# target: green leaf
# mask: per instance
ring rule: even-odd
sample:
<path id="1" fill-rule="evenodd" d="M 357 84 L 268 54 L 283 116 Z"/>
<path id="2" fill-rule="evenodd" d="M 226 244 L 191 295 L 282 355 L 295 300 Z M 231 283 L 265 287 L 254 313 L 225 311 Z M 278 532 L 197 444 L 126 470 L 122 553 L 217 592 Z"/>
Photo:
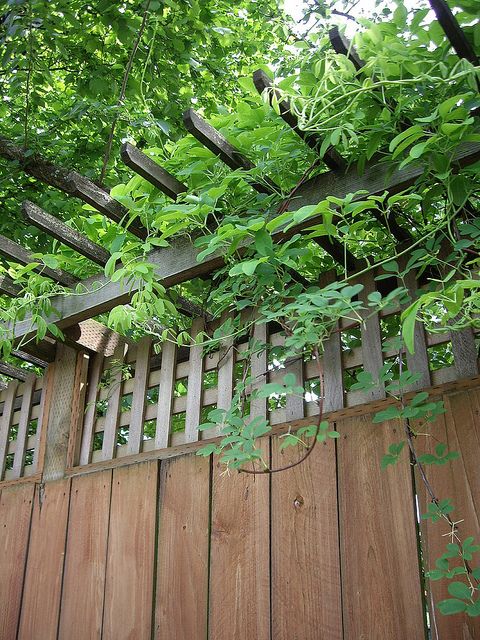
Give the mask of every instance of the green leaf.
<path id="1" fill-rule="evenodd" d="M 447 599 L 438 603 L 438 608 L 443 615 L 450 615 L 463 612 L 466 610 L 467 604 L 461 600 L 455 599 Z"/>
<path id="2" fill-rule="evenodd" d="M 419 299 L 402 312 L 401 316 L 402 326 L 402 334 L 406 347 L 411 354 L 414 354 L 415 322 L 416 324 L 417 314 L 422 304 L 422 300 Z"/>
<path id="3" fill-rule="evenodd" d="M 455 598 L 470 599 L 471 593 L 469 588 L 466 583 L 460 582 L 451 582 L 448 586 L 448 593 Z"/>

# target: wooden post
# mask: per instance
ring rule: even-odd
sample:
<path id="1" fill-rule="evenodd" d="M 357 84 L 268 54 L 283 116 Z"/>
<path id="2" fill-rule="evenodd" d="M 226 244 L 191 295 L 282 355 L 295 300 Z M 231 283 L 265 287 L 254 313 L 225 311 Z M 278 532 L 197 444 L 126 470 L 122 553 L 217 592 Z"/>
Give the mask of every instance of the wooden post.
<path id="1" fill-rule="evenodd" d="M 75 382 L 78 378 L 77 371 L 77 358 L 83 358 L 83 352 L 78 353 L 65 345 L 59 343 L 54 367 L 49 416 L 48 417 L 45 445 L 45 454 L 43 470 L 43 480 L 48 481 L 62 478 L 67 467 L 67 459 L 70 430 L 76 427 L 76 423 L 72 424 L 72 408 L 76 403 L 76 396 L 81 390 L 75 388 Z"/>

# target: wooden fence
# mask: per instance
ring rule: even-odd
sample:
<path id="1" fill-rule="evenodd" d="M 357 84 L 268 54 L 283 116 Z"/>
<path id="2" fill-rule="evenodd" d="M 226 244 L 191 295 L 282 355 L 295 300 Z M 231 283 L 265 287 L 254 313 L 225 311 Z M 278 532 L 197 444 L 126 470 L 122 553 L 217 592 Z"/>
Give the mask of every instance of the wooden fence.
<path id="1" fill-rule="evenodd" d="M 275 476 L 254 477 L 236 473 L 227 476 L 217 461 L 188 454 L 169 459 L 147 461 L 96 471 L 76 471 L 73 476 L 46 483 L 21 482 L 3 485 L 0 498 L 0 637 L 5 640 L 96 639 L 255 640 L 426 639 L 425 600 L 446 598 L 445 586 L 432 582 L 433 593 L 424 592 L 417 556 L 418 532 L 415 485 L 407 463 L 381 471 L 379 463 L 389 444 L 401 439 L 401 425 L 394 421 L 372 426 L 371 412 L 389 401 L 383 400 L 330 414 L 342 438 L 317 447 L 305 464 Z M 478 463 L 480 452 L 480 377 L 436 391 L 446 404 L 447 414 L 438 418 L 431 432 L 461 453 L 461 458 L 430 474 L 440 494 L 451 498 L 464 522 L 460 526 L 465 535 L 478 533 L 480 486 Z M 444 640 L 480 638 L 480 620 L 461 616 L 444 617 L 430 614 L 431 637 Z M 428 563 L 440 555 L 445 545 L 444 528 L 439 524 L 422 526 L 423 551 Z M 299 451 L 279 449 L 279 436 L 264 439 L 264 450 L 276 466 L 294 459 Z M 425 496 L 418 490 L 420 512 L 425 512 Z"/>

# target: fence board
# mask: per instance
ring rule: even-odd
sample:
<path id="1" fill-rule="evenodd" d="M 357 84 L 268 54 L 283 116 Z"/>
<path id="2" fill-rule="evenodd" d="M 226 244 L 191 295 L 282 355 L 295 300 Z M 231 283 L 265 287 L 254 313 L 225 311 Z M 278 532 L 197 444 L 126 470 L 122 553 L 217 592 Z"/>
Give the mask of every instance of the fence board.
<path id="1" fill-rule="evenodd" d="M 124 360 L 125 345 L 121 344 L 116 347 L 113 355 L 112 362 L 114 367 L 108 391 L 108 403 L 104 426 L 104 432 L 102 448 L 102 460 L 112 459 L 115 455 L 118 424 L 123 383 L 122 380 L 123 375 L 121 365 Z"/>
<path id="2" fill-rule="evenodd" d="M 452 331 L 451 334 L 452 349 L 454 358 L 454 364 L 458 379 L 473 377 L 479 374 L 478 359 L 478 351 L 475 340 L 475 336 L 472 329 L 469 327 L 461 331 Z"/>
<path id="3" fill-rule="evenodd" d="M 127 448 L 129 454 L 135 454 L 140 452 L 143 434 L 143 429 L 146 401 L 146 394 L 149 372 L 150 368 L 151 338 L 147 336 L 141 339 L 137 346 L 137 356 L 135 370 L 134 387 L 132 399 L 130 427 Z"/>
<path id="4" fill-rule="evenodd" d="M 15 638 L 19 621 L 23 581 L 30 527 L 34 489 L 34 484 L 24 484 L 2 488 L 0 502 L 0 522 L 2 559 L 0 563 L 0 638 L 7 640 Z"/>
<path id="5" fill-rule="evenodd" d="M 32 399 L 36 381 L 36 377 L 33 373 L 27 377 L 24 389 L 20 415 L 17 432 L 16 445 L 13 466 L 13 478 L 19 478 L 23 473 L 27 440 L 28 430 L 31 412 Z"/>
<path id="6" fill-rule="evenodd" d="M 390 422 L 372 426 L 372 415 L 345 419 L 336 425 L 343 437 L 338 444 L 338 471 L 340 514 L 340 536 L 345 638 L 407 638 L 411 640 L 424 640 L 424 628 L 414 513 L 414 499 L 409 465 L 405 463 L 381 471 L 379 462 L 391 443 L 401 440 L 403 435 L 398 424 Z"/>
<path id="7" fill-rule="evenodd" d="M 4 477 L 6 457 L 8 449 L 10 428 L 14 409 L 14 404 L 17 392 L 18 382 L 13 379 L 9 384 L 6 393 L 3 412 L 0 422 L 0 481 Z"/>
<path id="8" fill-rule="evenodd" d="M 239 473 L 227 476 L 218 460 L 214 460 L 213 473 L 211 546 L 210 567 L 209 640 L 224 640 L 227 632 L 229 640 L 270 640 L 270 603 L 269 476 L 255 476 Z M 267 456 L 268 441 L 263 442 Z"/>
<path id="9" fill-rule="evenodd" d="M 30 542 L 29 546 L 20 624 L 18 640 L 30 640 L 37 638 L 44 640 L 56 640 L 63 570 L 63 564 L 66 535 L 70 486 L 70 479 L 50 482 L 36 487 L 32 518 Z"/>
<path id="10" fill-rule="evenodd" d="M 186 407 L 185 430 L 185 442 L 195 442 L 199 437 L 198 427 L 200 420 L 200 416 L 202 404 L 203 359 L 203 347 L 200 345 L 193 345 L 190 349 L 190 354 L 187 393 Z M 191 331 L 191 335 L 193 339 L 204 329 L 204 318 L 196 318 L 193 322 Z"/>
<path id="11" fill-rule="evenodd" d="M 157 492 L 157 461 L 117 468 L 113 472 L 110 518 L 110 531 L 108 544 L 103 631 L 103 640 L 136 640 L 150 637 L 152 620 L 153 579 Z"/>
<path id="12" fill-rule="evenodd" d="M 255 352 L 252 356 L 251 362 L 252 389 L 261 388 L 265 383 L 267 379 L 267 355 L 265 350 Z M 259 416 L 267 417 L 267 398 L 257 398 L 251 400 L 250 414 L 251 418 Z M 263 324 L 255 324 L 253 335 L 253 343 L 255 349 L 257 345 L 267 344 L 267 326 L 264 322 Z"/>
<path id="13" fill-rule="evenodd" d="M 383 365 L 382 344 L 380 324 L 380 320 L 378 314 L 372 315 L 368 309 L 359 312 L 363 319 L 361 326 L 363 370 L 372 374 L 374 379 L 377 379 L 379 370 Z M 363 284 L 364 288 L 358 295 L 359 299 L 366 305 L 368 304 L 368 295 L 376 290 L 376 285 L 373 273 L 369 272 L 363 275 L 358 281 Z M 385 393 L 384 384 L 382 383 L 375 388 L 364 393 L 365 397 L 365 401 L 373 400 L 377 400 L 385 397 Z"/>
<path id="14" fill-rule="evenodd" d="M 428 430 L 435 437 L 419 439 L 419 451 L 430 453 L 440 441 L 448 445 L 448 450 L 458 451 L 461 457 L 442 466 L 430 465 L 426 467 L 427 477 L 439 499 L 449 498 L 456 509 L 450 514 L 454 521 L 463 520 L 459 525 L 459 532 L 462 540 L 471 535 L 477 539 L 480 528 L 480 471 L 478 463 L 480 456 L 480 397 L 477 391 L 472 392 L 464 391 L 456 394 L 450 394 L 444 398 L 447 414 L 438 417 Z M 437 602 L 451 597 L 447 592 L 448 580 L 428 582 L 431 600 L 434 604 L 432 616 L 439 640 L 447 640 L 451 638 L 474 639 L 480 637 L 480 619 L 464 615 L 444 616 L 436 608 Z M 442 534 L 448 533 L 449 527 L 446 522 L 440 521 L 434 523 L 422 519 L 422 538 L 425 543 L 424 552 L 428 569 L 435 569 L 435 560 L 443 554 L 447 543 L 452 540 Z M 417 484 L 421 514 L 427 511 L 427 497 L 422 481 L 417 476 Z M 452 561 L 452 566 L 458 563 Z"/>
<path id="15" fill-rule="evenodd" d="M 272 640 L 316 640 L 320 638 L 335 640 L 343 640 L 340 583 L 340 568 L 339 553 L 335 443 L 331 439 L 326 445 L 318 444 L 307 460 L 294 468 L 272 475 Z M 279 468 L 298 460 L 305 452 L 304 448 L 292 447 L 280 451 L 281 438 L 275 436 L 272 440 L 272 468 Z"/>
<path id="16" fill-rule="evenodd" d="M 158 541 L 155 638 L 159 640 L 169 639 L 182 640 L 205 640 L 207 630 L 208 561 L 209 545 L 209 504 L 210 482 L 210 460 L 194 456 L 184 456 L 174 460 L 162 462 L 160 476 L 159 537 Z"/>
<path id="17" fill-rule="evenodd" d="M 166 340 L 162 347 L 162 356 L 159 386 L 159 394 L 157 407 L 156 422 L 155 448 L 164 448 L 168 447 L 171 420 L 171 415 L 175 382 L 176 358 L 177 347 L 175 343 Z"/>
<path id="18" fill-rule="evenodd" d="M 101 639 L 104 590 L 112 471 L 109 470 L 90 475 L 75 477 L 72 481 L 68 531 L 66 545 L 64 577 L 58 640 L 82 640 L 86 638 L 92 640 Z"/>
<path id="19" fill-rule="evenodd" d="M 88 387 L 85 408 L 85 413 L 82 440 L 79 464 L 82 465 L 90 463 L 93 446 L 93 440 L 95 429 L 95 424 L 97 412 L 97 408 L 96 404 L 99 391 L 99 384 L 103 369 L 104 358 L 103 354 L 97 353 L 90 356 L 91 360 L 90 366 Z"/>

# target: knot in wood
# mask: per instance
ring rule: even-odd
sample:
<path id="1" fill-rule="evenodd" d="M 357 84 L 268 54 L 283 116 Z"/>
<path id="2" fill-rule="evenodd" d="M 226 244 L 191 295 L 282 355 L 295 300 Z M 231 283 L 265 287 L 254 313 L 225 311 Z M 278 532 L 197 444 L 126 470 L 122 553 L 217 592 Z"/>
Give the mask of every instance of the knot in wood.
<path id="1" fill-rule="evenodd" d="M 296 496 L 296 498 L 294 500 L 293 504 L 296 509 L 300 508 L 304 504 L 304 500 L 302 496 Z"/>

